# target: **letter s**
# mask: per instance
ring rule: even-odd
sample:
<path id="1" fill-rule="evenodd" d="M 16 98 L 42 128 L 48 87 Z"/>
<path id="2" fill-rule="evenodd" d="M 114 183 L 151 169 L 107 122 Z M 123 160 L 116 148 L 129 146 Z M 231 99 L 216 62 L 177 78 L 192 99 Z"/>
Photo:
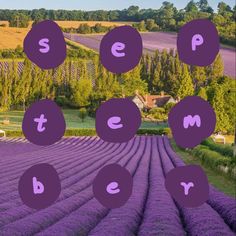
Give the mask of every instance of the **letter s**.
<path id="1" fill-rule="evenodd" d="M 48 46 L 49 40 L 48 38 L 44 38 L 40 40 L 39 43 L 40 47 L 41 46 L 45 48 L 41 48 L 38 50 L 42 53 L 48 53 L 50 49 L 49 44 Z"/>

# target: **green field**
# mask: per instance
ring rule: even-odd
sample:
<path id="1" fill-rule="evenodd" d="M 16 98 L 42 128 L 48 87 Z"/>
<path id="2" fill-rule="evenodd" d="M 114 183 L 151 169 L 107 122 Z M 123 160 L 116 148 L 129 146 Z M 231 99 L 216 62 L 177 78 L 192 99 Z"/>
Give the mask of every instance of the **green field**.
<path id="1" fill-rule="evenodd" d="M 7 112 L 0 112 L 0 129 L 6 131 L 10 131 L 21 130 L 21 126 L 23 118 L 24 112 L 22 111 L 11 111 Z M 63 111 L 66 122 L 66 125 L 67 129 L 91 128 L 95 128 L 95 119 L 90 117 L 87 117 L 84 122 L 82 122 L 78 115 L 78 110 L 67 109 L 63 110 Z M 167 125 L 161 125 L 154 122 L 142 122 L 141 128 L 150 129 L 157 129 L 161 127 L 167 127 Z M 8 124 L 4 124 L 4 120 L 8 120 L 7 119 L 11 122 Z"/>

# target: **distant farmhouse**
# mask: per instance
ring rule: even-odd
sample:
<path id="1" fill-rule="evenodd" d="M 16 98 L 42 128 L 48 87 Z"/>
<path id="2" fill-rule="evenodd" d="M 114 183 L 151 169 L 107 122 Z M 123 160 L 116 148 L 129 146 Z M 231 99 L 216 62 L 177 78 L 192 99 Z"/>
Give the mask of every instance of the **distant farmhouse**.
<path id="1" fill-rule="evenodd" d="M 173 97 L 169 95 L 165 95 L 163 91 L 160 95 L 144 95 L 146 96 L 140 95 L 137 91 L 136 94 L 134 96 L 126 97 L 132 100 L 138 107 L 141 110 L 149 110 L 156 107 L 162 107 L 167 104 L 170 103 L 175 103 L 177 102 Z"/>

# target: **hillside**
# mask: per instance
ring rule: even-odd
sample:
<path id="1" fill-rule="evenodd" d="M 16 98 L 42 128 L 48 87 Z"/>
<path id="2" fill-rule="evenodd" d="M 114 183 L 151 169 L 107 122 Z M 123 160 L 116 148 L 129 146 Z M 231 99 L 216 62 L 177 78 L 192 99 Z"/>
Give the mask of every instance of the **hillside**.
<path id="1" fill-rule="evenodd" d="M 8 236 L 17 235 L 78 235 L 82 236 L 89 235 L 118 235 L 138 235 L 142 236 L 167 235 L 217 235 L 234 236 L 236 231 L 235 213 L 235 199 L 228 197 L 211 186 L 209 201 L 197 208 L 183 208 L 174 201 L 166 190 L 164 184 L 166 174 L 174 167 L 184 165 L 182 160 L 173 152 L 167 138 L 155 136 L 141 136 L 133 139 L 127 143 L 118 144 L 106 143 L 96 137 L 71 138 L 62 140 L 56 144 L 49 147 L 39 147 L 31 144 L 22 139 L 11 139 L 0 142 L 0 164 L 5 171 L 0 173 L 0 235 Z M 62 192 L 55 204 L 43 210 L 37 211 L 31 209 L 22 204 L 17 191 L 18 180 L 25 170 L 35 164 L 45 162 L 53 165 L 59 174 L 62 186 Z M 118 209 L 110 210 L 102 206 L 94 197 L 92 191 L 92 183 L 99 170 L 106 164 L 118 163 L 128 169 L 133 176 L 134 184 L 132 196 L 124 206 Z"/>

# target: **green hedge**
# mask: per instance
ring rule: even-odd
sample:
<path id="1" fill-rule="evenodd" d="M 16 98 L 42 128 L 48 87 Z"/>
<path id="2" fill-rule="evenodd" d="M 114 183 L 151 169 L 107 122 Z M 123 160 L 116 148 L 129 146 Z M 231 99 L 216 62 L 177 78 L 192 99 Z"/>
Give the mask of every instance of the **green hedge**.
<path id="1" fill-rule="evenodd" d="M 200 159 L 201 163 L 206 166 L 212 168 L 210 169 L 220 171 L 225 174 L 236 179 L 235 171 L 236 165 L 236 158 L 223 156 L 219 153 L 211 150 L 207 147 L 202 145 L 200 145 L 194 148 L 195 149 L 188 150 L 189 153 L 199 159 Z M 223 172 L 222 169 L 222 168 L 226 168 L 228 169 L 227 173 Z"/>
<path id="2" fill-rule="evenodd" d="M 212 150 L 217 152 L 225 156 L 232 157 L 233 157 L 233 147 L 229 145 L 218 144 L 214 142 L 211 138 L 209 138 L 205 140 L 201 143 L 204 145 L 208 147 Z"/>
<path id="3" fill-rule="evenodd" d="M 82 129 L 67 129 L 65 133 L 65 136 L 95 136 L 96 134 L 96 130 L 93 128 L 86 128 Z M 168 128 L 162 128 L 158 129 L 139 129 L 137 132 L 138 135 L 170 135 L 171 133 L 170 129 Z M 23 131 L 6 131 L 6 136 L 9 137 L 20 137 L 24 136 L 22 132 Z"/>
<path id="4" fill-rule="evenodd" d="M 18 130 L 16 131 L 6 131 L 6 136 L 9 137 L 19 137 L 24 136 L 22 131 Z"/>
<path id="5" fill-rule="evenodd" d="M 167 136 L 171 135 L 171 131 L 170 128 L 160 128 L 158 129 L 139 129 L 137 132 L 138 135 L 169 135 Z"/>
<path id="6" fill-rule="evenodd" d="M 92 129 L 87 129 L 88 128 L 84 129 L 67 129 L 65 133 L 65 136 L 95 136 L 96 134 L 96 130 L 91 128 Z"/>

